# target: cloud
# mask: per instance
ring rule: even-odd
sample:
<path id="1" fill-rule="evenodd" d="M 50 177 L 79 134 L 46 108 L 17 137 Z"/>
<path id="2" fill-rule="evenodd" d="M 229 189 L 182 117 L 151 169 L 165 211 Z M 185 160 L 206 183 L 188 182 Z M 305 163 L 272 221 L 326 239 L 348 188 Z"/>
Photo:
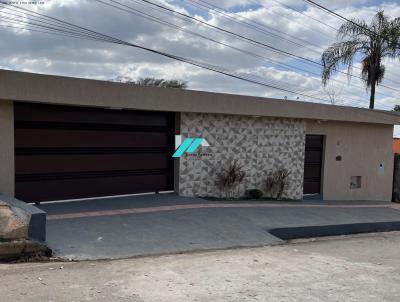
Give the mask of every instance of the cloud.
<path id="1" fill-rule="evenodd" d="M 329 100 L 327 93 L 321 84 L 319 67 L 304 63 L 294 58 L 279 54 L 266 47 L 259 46 L 200 25 L 196 22 L 189 22 L 161 10 L 155 10 L 140 1 L 118 0 L 131 7 L 167 22 L 173 23 L 185 29 L 244 50 L 247 54 L 189 34 L 94 1 L 82 0 L 48 0 L 45 5 L 25 6 L 30 9 L 134 43 L 181 56 L 215 64 L 299 93 L 289 93 L 247 83 L 137 49 L 113 44 L 69 38 L 5 28 L 0 28 L 2 38 L 0 42 L 1 51 L 0 66 L 17 70 L 102 79 L 111 79 L 127 75 L 133 79 L 151 76 L 171 79 L 175 78 L 188 81 L 190 89 L 194 89 L 282 98 L 285 97 L 307 101 L 318 101 L 298 94 L 300 93 Z M 316 61 L 320 60 L 321 51 L 335 40 L 335 32 L 323 22 L 334 28 L 340 26 L 340 21 L 316 8 L 294 0 L 250 0 L 206 0 L 212 4 L 220 6 L 227 10 L 228 18 L 209 10 L 203 10 L 190 5 L 190 1 L 163 0 L 157 2 L 215 25 L 269 45 Z M 400 16 L 400 4 L 393 2 L 373 2 L 365 0 L 343 1 L 321 1 L 318 2 L 338 11 L 345 16 L 370 19 L 377 10 L 382 9 L 394 16 Z M 363 83 L 358 78 L 353 78 L 349 87 L 346 75 L 339 73 L 333 77 L 331 88 L 337 91 L 337 103 L 364 107 L 368 105 L 368 94 Z M 390 109 L 397 102 L 400 93 L 380 86 L 377 97 L 377 108 Z M 386 61 L 387 72 L 384 85 L 400 87 L 400 66 L 398 60 Z M 301 11 L 299 13 L 279 3 L 279 2 Z M 359 75 L 359 69 L 353 69 L 354 74 Z M 275 63 L 290 64 L 291 68 Z"/>

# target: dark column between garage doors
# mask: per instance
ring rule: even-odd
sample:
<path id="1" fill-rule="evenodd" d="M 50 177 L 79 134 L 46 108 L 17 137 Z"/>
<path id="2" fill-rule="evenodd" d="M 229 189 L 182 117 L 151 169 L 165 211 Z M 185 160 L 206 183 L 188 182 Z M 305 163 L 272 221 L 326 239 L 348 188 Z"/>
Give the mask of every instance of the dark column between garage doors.
<path id="1" fill-rule="evenodd" d="M 15 125 L 15 141 L 16 197 L 25 201 L 44 201 L 161 191 L 173 189 L 173 164 L 171 156 L 174 148 L 174 113 L 92 108 L 22 103 L 15 103 L 14 109 Z"/>

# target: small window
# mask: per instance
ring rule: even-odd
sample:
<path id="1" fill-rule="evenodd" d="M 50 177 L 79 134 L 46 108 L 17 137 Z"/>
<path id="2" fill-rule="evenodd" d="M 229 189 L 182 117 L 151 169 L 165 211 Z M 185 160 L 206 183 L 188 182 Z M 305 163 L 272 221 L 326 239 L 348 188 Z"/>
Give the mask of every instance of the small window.
<path id="1" fill-rule="evenodd" d="M 350 181 L 350 189 L 356 189 L 361 188 L 361 176 L 351 176 Z"/>

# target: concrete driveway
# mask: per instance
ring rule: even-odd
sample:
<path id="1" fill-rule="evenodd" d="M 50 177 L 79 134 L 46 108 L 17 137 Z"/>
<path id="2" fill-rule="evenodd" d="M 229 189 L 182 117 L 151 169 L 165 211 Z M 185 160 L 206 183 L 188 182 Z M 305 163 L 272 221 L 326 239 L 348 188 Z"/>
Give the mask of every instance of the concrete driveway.
<path id="1" fill-rule="evenodd" d="M 73 260 L 122 258 L 137 256 L 234 247 L 271 245 L 282 243 L 282 239 L 271 234 L 275 230 L 285 230 L 274 234 L 293 234 L 300 229 L 305 234 L 309 234 L 309 227 L 324 226 L 331 230 L 341 226 L 337 231 L 344 232 L 354 226 L 361 227 L 360 231 L 375 231 L 400 229 L 400 212 L 389 203 L 373 202 L 329 202 L 317 201 L 281 203 L 273 202 L 237 202 L 212 202 L 194 198 L 182 197 L 172 194 L 147 195 L 77 201 L 51 204 L 43 204 L 39 207 L 48 213 L 47 229 L 47 238 L 49 246 L 54 250 L 56 256 Z"/>

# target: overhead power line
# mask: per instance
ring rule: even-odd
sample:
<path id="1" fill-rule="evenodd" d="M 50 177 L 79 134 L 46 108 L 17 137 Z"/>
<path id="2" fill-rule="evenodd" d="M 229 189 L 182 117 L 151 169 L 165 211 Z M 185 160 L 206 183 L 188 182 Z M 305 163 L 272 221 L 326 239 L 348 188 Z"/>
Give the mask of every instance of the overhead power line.
<path id="1" fill-rule="evenodd" d="M 220 27 L 209 23 L 197 18 L 164 6 L 153 2 L 148 0 L 139 0 L 141 1 L 162 9 L 195 21 L 203 25 L 217 30 L 223 32 L 232 36 L 238 37 L 245 40 L 262 46 L 272 50 L 272 51 L 286 55 L 290 57 L 299 59 L 304 61 L 307 63 L 311 63 L 319 66 L 323 66 L 321 62 L 316 61 L 300 56 L 267 44 L 245 36 Z M 337 71 L 340 73 L 345 74 L 350 77 L 354 77 L 359 79 L 363 79 L 359 76 L 353 75 L 349 73 L 342 71 Z M 383 87 L 396 91 L 400 92 L 400 90 L 386 85 L 380 85 Z M 133 1 L 135 0 L 130 0 Z"/>
<path id="2" fill-rule="evenodd" d="M 335 17 L 343 21 L 351 23 L 356 26 L 374 35 L 375 35 L 379 36 L 380 35 L 369 28 L 368 28 L 334 11 L 326 7 L 311 0 L 302 0 L 305 2 Z M 400 85 L 400 83 L 390 79 L 387 80 L 396 84 Z M 357 67 L 355 67 L 360 70 L 362 69 Z M 387 86 L 381 85 L 382 87 L 386 87 Z"/>
<path id="3" fill-rule="evenodd" d="M 233 32 L 211 24 L 195 17 L 177 11 L 168 7 L 153 2 L 149 0 L 129 0 L 137 3 L 140 2 L 148 4 L 152 6 L 172 13 L 178 16 L 180 16 L 192 21 L 195 21 L 204 26 L 206 26 L 218 31 L 222 31 L 224 33 L 236 36 L 236 37 L 246 42 L 250 42 L 250 44 L 255 44 L 260 46 L 265 47 L 270 50 L 277 53 L 288 56 L 292 55 L 292 57 L 302 60 L 306 63 L 312 63 L 316 65 L 323 66 L 320 62 L 309 59 L 302 56 L 299 56 L 283 50 L 279 49 L 276 47 L 271 48 L 271 46 L 265 43 L 260 42 L 253 39 L 248 39 L 246 36 L 237 34 Z M 354 75 L 351 73 L 343 71 L 338 71 L 338 73 L 344 74 L 348 76 L 349 78 L 353 77 L 362 80 L 361 76 Z M 386 85 L 381 84 L 380 86 L 391 90 L 400 92 L 400 90 Z M 196 1 L 200 1 L 205 2 L 204 0 L 188 0 L 192 2 Z M 297 12 L 302 13 L 288 6 L 287 7 Z M 394 81 L 390 80 L 392 83 L 400 84 Z M 281 3 L 276 0 L 271 0 L 277 3 Z M 309 17 L 306 13 L 305 16 Z M 255 0 L 250 0 L 253 2 Z M 356 67 L 354 68 L 361 69 Z M 382 94 L 381 92 L 378 93 Z M 114 1 L 110 0 L 108 1 Z"/>
<path id="4" fill-rule="evenodd" d="M 163 20 L 153 16 L 153 15 L 142 12 L 130 6 L 128 6 L 120 2 L 114 0 L 110 0 L 113 4 L 106 2 L 102 0 L 94 0 L 103 4 L 125 12 L 130 13 L 136 16 L 142 17 L 148 20 L 156 22 L 162 25 L 165 25 L 182 31 L 201 38 L 229 48 L 240 52 L 250 56 L 270 63 L 274 65 L 280 66 L 292 70 L 298 70 L 306 73 L 315 75 L 319 77 L 320 75 L 316 73 L 302 68 L 279 62 L 262 55 L 243 49 L 227 44 L 197 33 L 187 29 L 183 27 Z M 356 85 L 352 84 L 352 86 L 360 89 L 364 89 L 363 87 Z M 346 84 L 345 82 L 338 80 L 332 80 L 342 84 Z M 272 84 L 277 84 L 276 82 L 272 81 L 267 81 Z M 311 79 L 318 81 L 315 77 Z M 348 99 L 347 101 L 352 100 Z"/>
<path id="5" fill-rule="evenodd" d="M 357 23 L 352 20 L 349 19 L 332 10 L 325 7 L 311 0 L 302 0 L 312 5 L 317 8 L 329 13 L 330 14 L 344 21 L 349 22 L 361 28 L 363 28 L 367 30 L 372 32 L 371 30 L 365 27 L 364 27 Z"/>
<path id="6" fill-rule="evenodd" d="M 308 3 L 321 10 L 322 10 L 335 17 L 342 20 L 343 21 L 351 23 L 356 26 L 370 33 L 379 37 L 380 37 L 379 33 L 376 32 L 367 27 L 360 24 L 355 21 L 348 18 L 330 9 L 311 0 L 302 0 L 307 3 Z"/>
<path id="7" fill-rule="evenodd" d="M 15 6 L 10 4 L 2 3 L 1 5 L 15 8 L 17 10 L 21 10 L 26 14 L 33 15 L 41 18 L 35 22 L 23 21 L 22 14 L 20 21 L 12 20 L 14 23 L 18 23 L 25 25 L 41 27 L 46 29 L 47 33 L 51 32 L 57 35 L 61 32 L 64 37 L 67 33 L 73 37 L 88 38 L 94 40 L 128 46 L 140 49 L 178 61 L 186 63 L 206 70 L 211 71 L 251 83 L 265 87 L 278 90 L 284 92 L 290 93 L 325 102 L 329 102 L 329 100 L 281 87 L 275 85 L 271 85 L 253 76 L 247 76 L 234 72 L 228 70 L 222 67 L 207 63 L 186 58 L 146 47 L 128 42 L 112 36 L 103 34 L 99 32 L 92 30 L 52 17 L 47 16 L 27 9 Z M 23 29 L 32 30 L 29 27 Z M 49 20 L 44 23 L 44 19 Z M 51 27 L 48 23 L 52 23 Z M 4 16 L 0 17 L 4 19 Z"/>
<path id="8" fill-rule="evenodd" d="M 305 13 L 300 10 L 294 8 L 278 0 L 270 0 L 272 1 L 279 4 L 284 7 L 289 8 L 287 9 L 293 10 L 300 14 L 317 22 L 335 31 L 336 31 L 339 29 L 326 23 Z"/>
<path id="9" fill-rule="evenodd" d="M 283 67 L 287 69 L 295 70 L 299 70 L 308 73 L 312 74 L 317 75 L 317 74 L 299 67 L 295 67 L 285 63 L 279 62 L 270 58 L 248 50 L 233 46 L 198 33 L 187 29 L 187 28 L 165 21 L 150 14 L 145 13 L 130 6 L 128 6 L 120 2 L 113 0 L 108 0 L 114 4 L 106 2 L 102 0 L 94 0 L 100 3 L 114 8 L 146 19 L 181 31 L 212 42 L 234 50 L 239 52 L 264 61 L 271 63 L 271 64 Z M 280 84 L 275 81 L 268 80 L 268 83 L 278 85 Z"/>
<path id="10" fill-rule="evenodd" d="M 311 51 L 317 52 L 313 49 L 308 45 L 312 45 L 317 48 L 321 48 L 320 47 L 305 40 L 294 36 L 272 27 L 261 23 L 236 13 L 228 12 L 219 6 L 210 3 L 206 1 L 200 0 L 189 0 L 190 4 L 191 5 L 197 8 L 208 10 L 210 10 L 223 17 L 246 27 L 269 36 L 275 37 L 297 46 L 307 48 Z M 272 31 L 277 33 L 270 32 Z"/>
<path id="11" fill-rule="evenodd" d="M 221 15 L 227 19 L 232 21 L 238 24 L 241 24 L 251 29 L 254 29 L 262 32 L 264 25 L 243 16 L 235 17 L 236 13 L 227 12 L 222 8 L 207 2 L 203 0 L 189 0 L 194 7 L 202 9 L 211 10 Z M 274 62 L 271 63 L 274 64 L 286 67 L 292 70 L 297 70 L 311 74 L 320 77 L 320 74 L 301 68 L 280 62 L 277 62 L 271 59 L 267 59 Z M 356 88 L 365 89 L 365 87 L 338 80 L 332 79 L 332 81 L 356 87 Z M 301 44 L 297 42 L 290 40 L 286 38 L 281 38 L 287 41 L 292 43 L 295 45 L 299 45 L 303 47 L 307 47 L 307 45 Z M 390 97 L 392 96 L 378 90 L 377 94 Z M 310 48 L 308 49 L 316 53 L 320 54 L 322 53 Z M 286 5 L 286 7 L 298 12 L 299 11 Z M 130 0 L 138 3 L 142 0 Z M 387 80 L 397 84 L 399 83 L 391 80 Z M 243 22 L 241 19 L 247 20 L 249 22 Z M 266 27 L 269 29 L 275 30 L 274 28 Z M 268 30 L 266 33 L 267 34 L 271 33 Z M 319 46 L 315 45 L 314 46 L 319 48 Z M 355 66 L 354 68 L 361 69 Z M 254 25 L 258 25 L 257 26 L 253 28 Z M 290 35 L 287 36 L 295 38 Z M 278 3 L 282 2 L 276 1 Z M 305 13 L 304 15 L 308 17 Z M 307 43 L 307 41 L 303 40 L 304 41 Z M 273 35 L 276 36 L 280 35 Z"/>
<path id="12" fill-rule="evenodd" d="M 329 102 L 329 100 L 308 93 L 300 92 L 295 90 L 284 88 L 278 85 L 271 85 L 269 82 L 253 76 L 245 75 L 230 71 L 222 67 L 203 62 L 185 58 L 148 48 L 135 44 L 130 43 L 114 37 L 107 35 L 64 21 L 28 10 L 27 9 L 3 3 L 2 5 L 6 7 L 6 9 L 21 12 L 22 10 L 23 15 L 17 15 L 18 19 L 12 18 L 8 16 L 1 16 L 5 19 L 15 23 L 16 24 L 23 24 L 25 27 L 13 27 L 33 31 L 72 37 L 77 38 L 93 40 L 117 44 L 134 47 L 158 54 L 179 61 L 196 66 L 201 68 L 255 84 L 289 93 L 306 97 L 325 102 Z M 31 26 L 46 29 L 42 31 L 28 27 Z M 33 20 L 27 21 L 22 21 L 27 19 L 26 16 L 30 16 Z"/>
<path id="13" fill-rule="evenodd" d="M 338 29 L 332 26 L 327 23 L 322 21 L 307 14 L 303 12 L 299 9 L 297 9 L 291 6 L 287 5 L 282 2 L 278 0 L 270 0 L 272 1 L 279 4 L 284 7 L 303 15 L 313 20 L 330 28 L 336 32 L 331 37 L 335 37 Z M 321 10 L 322 5 L 316 6 L 319 5 L 312 1 L 304 0 L 303 1 L 316 7 Z M 338 17 L 337 15 L 341 16 L 341 20 L 346 20 L 355 24 L 356 24 L 356 23 L 330 10 L 331 12 L 335 13 L 334 17 Z M 397 85 L 400 85 L 400 82 L 395 81 L 391 79 L 386 78 L 385 80 L 389 82 L 391 82 Z M 290 21 L 292 21 L 304 27 L 306 25 L 299 22 L 294 19 L 290 19 Z M 385 88 L 392 89 L 393 91 L 393 87 L 386 86 L 381 84 L 380 86 Z M 362 68 L 355 66 L 353 67 L 356 69 L 361 70 Z M 362 79 L 363 78 L 356 76 L 352 75 L 350 76 L 356 77 L 360 79 Z M 283 17 L 288 19 L 285 15 L 281 14 L 279 14 Z M 370 29 L 363 27 L 366 30 L 372 32 Z M 377 92 L 379 94 L 384 95 L 386 95 L 381 92 Z M 250 0 L 251 2 L 256 3 L 255 0 Z M 339 71 L 337 72 L 346 74 L 345 72 Z M 323 34 L 322 32 L 317 29 L 317 31 Z M 316 4 L 317 5 L 314 5 L 310 2 L 312 2 Z M 389 70 L 388 73 L 393 75 Z M 195 0 L 198 1 L 204 1 L 202 0 Z M 358 26 L 362 26 L 358 24 L 357 24 Z M 309 26 L 306 27 L 310 28 Z M 193 0 L 188 0 L 191 1 Z"/>
<path id="14" fill-rule="evenodd" d="M 296 55 L 292 53 L 280 49 L 270 45 L 253 39 L 226 29 L 214 25 L 204 21 L 200 19 L 175 10 L 153 2 L 146 0 L 139 0 L 141 1 L 173 13 L 195 21 L 199 23 L 208 27 L 213 28 L 219 31 L 223 32 L 232 36 L 238 37 L 245 40 L 262 46 L 272 50 L 276 52 L 284 54 L 288 56 L 302 60 L 313 64 L 320 65 L 320 63 L 304 57 Z"/>
<path id="15" fill-rule="evenodd" d="M 269 12 L 276 15 L 277 15 L 289 21 L 290 22 L 296 23 L 302 27 L 302 28 L 306 28 L 313 33 L 317 32 L 325 36 L 329 35 L 331 38 L 335 38 L 336 34 L 331 34 L 332 32 L 326 28 L 326 31 L 324 31 L 319 28 L 317 28 L 310 26 L 310 24 L 297 20 L 291 16 L 289 17 L 286 15 L 282 13 L 273 10 Z M 260 4 L 261 3 L 255 0 L 248 0 L 253 3 L 261 5 L 261 6 L 266 9 L 270 9 L 265 4 L 265 2 Z M 300 13 L 300 10 L 294 8 L 288 5 L 287 4 L 286 8 L 294 12 Z M 276 0 L 275 3 L 279 3 Z M 281 3 L 280 6 L 284 6 Z M 308 17 L 306 13 L 304 15 Z"/>
<path id="16" fill-rule="evenodd" d="M 194 7 L 213 10 L 229 19 L 233 19 L 235 23 L 246 25 L 249 27 L 255 26 L 246 22 L 241 22 L 240 19 L 244 19 L 261 27 L 265 27 L 270 29 L 284 34 L 295 39 L 300 40 L 322 50 L 321 47 L 309 41 L 308 42 L 304 40 L 290 35 L 281 31 L 277 30 L 272 27 L 269 27 L 265 24 L 260 23 L 245 17 L 246 16 L 239 15 L 236 21 L 235 18 L 232 18 L 232 14 L 237 15 L 237 13 L 227 12 L 222 9 L 222 8 L 207 2 L 203 0 L 189 0 Z M 327 26 L 336 31 L 337 29 L 322 21 L 312 17 L 302 12 L 298 9 L 294 8 L 279 1 L 275 0 L 270 0 L 277 3 L 286 8 L 303 15 L 311 19 Z M 271 11 L 271 13 L 276 14 L 282 17 L 287 19 L 292 22 L 299 24 L 303 27 L 306 27 L 311 30 L 320 32 L 321 34 L 326 35 L 326 33 L 322 32 L 317 29 L 307 26 L 307 24 L 301 23 L 295 19 L 290 19 L 286 16 L 275 11 Z M 306 45 L 298 43 L 282 37 L 282 39 L 286 41 L 295 45 L 299 45 L 302 47 L 306 47 L 312 52 L 320 54 L 320 52 L 310 48 Z M 400 85 L 400 83 L 390 79 L 384 79 L 390 82 Z M 385 85 L 381 85 L 381 87 L 388 88 L 393 90 L 393 88 Z M 381 92 L 377 92 L 377 94 L 388 96 L 388 95 Z M 259 4 L 255 0 L 250 0 L 250 2 Z M 361 70 L 361 68 L 354 66 L 355 69 Z M 348 74 L 348 73 L 340 71 L 338 73 Z M 361 78 L 357 76 L 351 75 L 351 77 Z M 139 0 L 130 0 L 136 2 Z M 258 31 L 260 29 L 252 28 Z M 334 37 L 335 33 L 331 36 Z M 264 32 L 268 34 L 268 31 Z M 203 3 L 205 4 L 198 4 Z M 309 73 L 313 74 L 312 72 Z"/>

